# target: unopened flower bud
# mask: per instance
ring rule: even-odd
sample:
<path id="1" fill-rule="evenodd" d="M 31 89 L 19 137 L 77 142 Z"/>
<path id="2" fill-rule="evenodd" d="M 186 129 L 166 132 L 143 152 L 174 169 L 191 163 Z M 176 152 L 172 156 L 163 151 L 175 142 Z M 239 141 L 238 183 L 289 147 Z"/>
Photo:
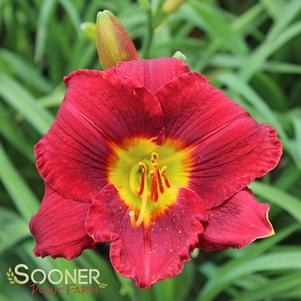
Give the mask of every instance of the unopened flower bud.
<path id="1" fill-rule="evenodd" d="M 178 10 L 180 7 L 186 0 L 166 0 L 162 8 L 163 12 L 167 14 L 171 14 Z"/>
<path id="2" fill-rule="evenodd" d="M 173 58 L 176 58 L 181 60 L 186 63 L 188 62 L 187 58 L 182 52 L 178 51 L 176 51 L 173 56 Z"/>
<path id="3" fill-rule="evenodd" d="M 129 35 L 124 27 L 114 14 L 107 10 L 102 11 L 97 14 L 96 30 L 96 38 L 97 50 L 100 62 L 104 69 L 107 69 L 115 66 L 118 62 L 123 61 L 135 60 L 139 59 L 138 53 Z"/>
<path id="4" fill-rule="evenodd" d="M 83 32 L 87 38 L 91 39 L 93 41 L 97 40 L 96 39 L 96 24 L 91 22 L 83 22 L 80 27 Z"/>

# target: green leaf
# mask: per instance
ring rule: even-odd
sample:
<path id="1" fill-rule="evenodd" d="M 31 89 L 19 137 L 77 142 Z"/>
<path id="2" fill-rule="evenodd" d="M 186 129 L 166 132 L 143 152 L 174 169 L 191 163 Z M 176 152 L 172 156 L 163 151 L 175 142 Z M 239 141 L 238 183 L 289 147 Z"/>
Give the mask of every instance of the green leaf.
<path id="1" fill-rule="evenodd" d="M 237 298 L 232 299 L 232 301 L 247 301 L 264 300 L 267 298 L 272 298 L 273 296 L 277 296 L 281 293 L 288 291 L 296 287 L 299 287 L 300 285 L 301 272 L 300 271 L 280 277 L 279 277 L 274 280 L 271 280 L 267 283 L 260 285 L 249 291 L 244 292 L 240 294 Z"/>
<path id="2" fill-rule="evenodd" d="M 3 148 L 0 142 L 0 179 L 7 190 L 17 208 L 22 216 L 23 216 L 27 222 L 38 209 L 38 201 L 35 196 L 25 182 L 21 176 L 20 176 L 8 157 Z"/>
<path id="3" fill-rule="evenodd" d="M 46 46 L 46 40 L 49 28 L 49 23 L 53 13 L 57 0 L 43 0 L 42 3 L 39 14 L 38 21 L 36 40 L 35 47 L 35 61 L 37 62 L 41 61 L 42 57 L 43 57 Z M 62 34 L 64 34 L 63 31 Z"/>
<path id="4" fill-rule="evenodd" d="M 0 255 L 16 245 L 17 243 L 26 238 L 30 236 L 28 225 L 24 220 L 21 220 L 18 216 L 15 220 L 11 220 L 3 225 L 0 224 L 1 225 L 0 236 Z M 10 267 L 9 272 L 11 272 L 11 268 Z"/>
<path id="5" fill-rule="evenodd" d="M 236 55 L 234 55 L 223 53 L 218 53 L 207 63 L 211 66 L 226 68 L 242 68 L 245 63 L 246 65 L 246 58 L 242 58 Z M 295 74 L 301 74 L 301 65 L 298 65 L 284 62 L 274 61 L 267 61 L 262 65 L 261 66 L 260 71 L 267 71 L 273 73 L 279 73 L 284 74 L 282 73 Z"/>
<path id="6" fill-rule="evenodd" d="M 300 229 L 300 224 L 294 224 L 280 231 L 274 236 L 268 239 L 262 241 L 256 244 L 250 245 L 243 249 L 239 250 L 235 250 L 236 258 L 230 260 L 220 267 L 215 269 L 210 275 L 210 279 L 209 280 L 201 291 L 196 300 L 197 301 L 210 301 L 214 299 L 214 298 L 234 281 L 241 278 L 232 277 L 238 274 L 236 270 L 240 271 L 242 266 L 243 267 L 257 258 L 261 258 L 260 254 L 262 254 L 275 245 L 296 231 Z"/>
<path id="7" fill-rule="evenodd" d="M 293 122 L 295 134 L 296 140 L 296 151 L 298 154 L 301 162 L 301 113 L 299 116 L 295 115 L 294 117 L 293 115 Z"/>
<path id="8" fill-rule="evenodd" d="M 278 8 L 277 9 L 277 22 L 275 22 L 272 28 L 269 32 L 267 38 L 267 39 L 272 40 L 274 39 L 283 32 L 283 31 L 293 20 L 297 16 L 301 9 L 301 1 L 299 0 L 292 0 L 290 1 L 285 1 L 281 3 L 283 5 L 277 5 L 277 1 L 271 1 L 269 2 L 271 3 L 270 7 Z"/>
<path id="9" fill-rule="evenodd" d="M 192 262 L 190 262 L 185 264 L 182 273 L 173 278 L 164 280 L 153 287 L 152 290 L 156 301 L 167 300 L 179 301 L 184 300 L 189 290 L 192 286 L 193 282 L 193 277 L 194 267 Z"/>
<path id="10" fill-rule="evenodd" d="M 240 71 L 240 77 L 247 81 L 258 71 L 270 55 L 271 55 L 277 50 L 291 39 L 301 33 L 301 22 L 297 22 L 288 28 L 283 32 L 276 37 L 272 39 L 272 38 L 268 39 L 258 47 L 248 59 L 246 63 Z"/>
<path id="11" fill-rule="evenodd" d="M 74 1 L 66 0 L 58 0 L 62 6 L 63 6 L 71 21 L 77 33 L 78 34 L 79 34 L 81 21 L 77 10 L 73 2 Z"/>
<path id="12" fill-rule="evenodd" d="M 19 127 L 16 124 L 10 117 L 6 111 L 4 107 L 0 106 L 0 134 L 4 137 L 17 149 L 27 158 L 31 161 L 34 161 L 33 154 L 33 148 L 22 134 Z"/>
<path id="13" fill-rule="evenodd" d="M 272 17 L 277 20 L 277 17 L 278 19 L 280 15 L 283 10 L 283 1 L 281 0 L 282 1 L 276 0 L 278 1 L 272 0 L 261 0 L 261 2 L 265 9 L 269 14 Z"/>
<path id="14" fill-rule="evenodd" d="M 301 222 L 301 199 L 299 199 L 277 188 L 270 185 L 259 182 L 254 182 L 249 185 L 249 186 L 254 192 L 257 195 L 262 199 L 266 200 L 280 207 L 286 211 L 298 221 Z"/>
<path id="15" fill-rule="evenodd" d="M 48 130 L 53 120 L 53 116 L 39 104 L 29 92 L 12 78 L 8 76 L 3 73 L 0 73 L 0 94 L 5 101 L 14 108 L 17 112 L 21 113 L 34 128 L 39 132 L 43 134 Z"/>
<path id="16" fill-rule="evenodd" d="M 54 89 L 52 93 L 42 97 L 38 99 L 38 101 L 43 107 L 48 108 L 57 107 L 61 104 L 64 97 L 66 91 L 65 87 L 62 86 L 64 85 L 60 85 Z"/>
<path id="17" fill-rule="evenodd" d="M 235 53 L 246 54 L 248 50 L 245 44 L 239 34 L 235 33 L 222 13 L 214 7 L 202 2 L 196 1 L 191 1 L 190 4 L 191 6 L 199 16 L 202 21 L 202 24 L 204 27 L 212 37 L 218 37 L 222 40 L 224 45 L 230 50 Z"/>
<path id="18" fill-rule="evenodd" d="M 121 297 L 119 293 L 120 289 L 120 285 L 116 277 L 113 269 L 108 261 L 107 261 L 101 256 L 95 252 L 89 250 L 76 260 L 85 267 L 89 266 L 91 268 L 96 268 L 100 270 L 101 276 L 100 278 L 101 282 L 109 284 L 106 288 L 101 291 L 101 294 L 105 300 L 114 300 L 119 301 L 117 300 L 127 301 L 127 298 Z"/>
<path id="19" fill-rule="evenodd" d="M 5 296 L 1 294 L 0 295 L 0 301 L 9 301 L 12 299 L 10 299 Z"/>
<path id="20" fill-rule="evenodd" d="M 17 54 L 1 48 L 0 53 L 0 59 L 5 61 L 9 66 L 9 70 L 12 70 L 18 77 L 29 85 L 40 91 L 44 93 L 49 93 L 52 88 L 51 84 L 38 72 L 36 68 L 35 68 L 25 61 Z"/>

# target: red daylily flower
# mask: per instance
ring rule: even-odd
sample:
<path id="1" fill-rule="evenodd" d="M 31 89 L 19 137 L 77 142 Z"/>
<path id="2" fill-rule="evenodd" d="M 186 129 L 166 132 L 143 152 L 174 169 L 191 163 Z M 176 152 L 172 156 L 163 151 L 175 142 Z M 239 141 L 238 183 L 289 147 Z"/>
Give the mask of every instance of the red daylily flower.
<path id="1" fill-rule="evenodd" d="M 277 165 L 281 155 L 282 149 L 275 130 L 268 125 L 258 124 L 247 112 L 210 84 L 204 76 L 190 71 L 185 63 L 177 59 L 164 58 L 160 59 L 125 62 L 107 71 L 79 70 L 72 73 L 64 79 L 68 89 L 55 121 L 49 131 L 36 145 L 35 152 L 38 170 L 45 183 L 45 195 L 39 211 L 30 221 L 30 229 L 36 239 L 35 256 L 64 257 L 70 259 L 80 255 L 85 248 L 93 248 L 97 242 L 111 242 L 110 257 L 113 267 L 124 276 L 132 278 L 139 287 L 147 287 L 167 277 L 173 277 L 182 270 L 184 262 L 190 259 L 189 252 L 198 246 L 208 250 L 232 247 L 240 248 L 259 238 L 270 236 L 274 233 L 267 216 L 269 206 L 258 202 L 247 187 L 250 182 L 263 176 Z"/>

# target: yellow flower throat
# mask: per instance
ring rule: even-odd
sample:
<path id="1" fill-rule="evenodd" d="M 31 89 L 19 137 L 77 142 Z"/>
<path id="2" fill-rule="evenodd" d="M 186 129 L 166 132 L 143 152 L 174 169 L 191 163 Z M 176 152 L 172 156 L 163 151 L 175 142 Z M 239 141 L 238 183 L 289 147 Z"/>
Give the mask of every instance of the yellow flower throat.
<path id="1" fill-rule="evenodd" d="M 120 197 L 129 209 L 129 218 L 133 227 L 139 227 L 142 223 L 146 226 L 153 222 L 156 216 L 163 213 L 171 205 L 176 201 L 179 188 L 183 187 L 187 187 L 189 176 L 189 167 L 191 163 L 190 149 L 186 148 L 182 148 L 180 142 L 169 139 L 162 145 L 158 145 L 149 140 L 140 138 L 135 138 L 120 146 L 113 146 L 114 154 L 110 160 L 109 165 L 109 173 L 108 178 L 109 182 L 113 184 L 118 191 Z"/>

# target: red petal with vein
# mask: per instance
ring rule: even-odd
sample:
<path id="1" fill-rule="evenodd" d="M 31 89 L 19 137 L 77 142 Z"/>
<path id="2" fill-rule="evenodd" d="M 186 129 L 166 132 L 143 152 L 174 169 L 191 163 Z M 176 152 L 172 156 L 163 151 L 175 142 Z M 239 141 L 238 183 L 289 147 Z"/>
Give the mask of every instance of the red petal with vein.
<path id="1" fill-rule="evenodd" d="M 160 59 L 138 60 L 139 61 L 122 62 L 115 68 L 113 69 L 118 75 L 137 80 L 140 84 L 148 89 L 154 93 L 161 87 L 173 79 L 184 73 L 189 72 L 189 67 L 182 61 L 178 59 L 172 58 L 158 58 Z"/>
<path id="2" fill-rule="evenodd" d="M 249 189 L 245 189 L 238 193 L 218 207 L 208 211 L 208 222 L 203 233 L 200 237 L 200 246 L 206 250 L 223 249 L 231 247 L 236 248 L 241 248 L 249 244 L 258 238 L 262 238 L 270 236 L 274 234 L 273 228 L 269 221 L 268 217 L 269 205 L 258 202 Z"/>
<path id="3" fill-rule="evenodd" d="M 156 95 L 161 104 L 163 110 L 166 137 L 170 137 L 181 140 L 193 148 L 193 163 L 190 169 L 191 173 L 190 188 L 197 192 L 207 208 L 212 208 L 217 206 L 237 192 L 245 187 L 256 178 L 261 177 L 274 168 L 279 161 L 282 151 L 281 143 L 277 138 L 276 132 L 271 126 L 259 124 L 245 111 L 221 92 L 210 85 L 204 76 L 190 72 L 182 75 L 169 83 L 157 92 Z"/>
<path id="4" fill-rule="evenodd" d="M 36 240 L 36 245 L 34 249 L 34 255 L 44 257 L 49 255 L 54 258 L 61 257 L 71 259 L 80 255 L 84 249 L 93 248 L 95 245 L 94 241 L 87 235 L 85 228 L 85 220 L 89 206 L 87 203 L 76 201 L 66 198 L 53 190 L 53 189 L 46 185 L 46 191 L 40 208 L 37 214 L 33 216 L 30 222 L 30 229 Z"/>
<path id="5" fill-rule="evenodd" d="M 206 214 L 197 195 L 190 190 L 185 189 L 181 189 L 176 202 L 167 210 L 155 219 L 154 224 L 151 224 L 148 229 L 142 225 L 134 229 L 131 225 L 129 215 L 129 210 L 119 196 L 113 185 L 107 185 L 99 195 L 92 202 L 86 221 L 87 231 L 96 242 L 102 242 L 111 241 L 110 253 L 110 257 L 112 264 L 116 270 L 126 277 L 132 278 L 140 288 L 149 287 L 156 282 L 168 277 L 172 277 L 181 272 L 184 262 L 190 260 L 189 253 L 195 246 L 198 241 L 198 236 L 203 230 L 201 221 L 207 218 Z"/>
<path id="6" fill-rule="evenodd" d="M 162 141 L 164 134 L 162 113 L 160 105 L 154 96 L 144 88 L 137 88 L 132 81 L 119 78 L 113 75 L 106 79 L 106 72 L 90 70 L 78 70 L 65 78 L 68 89 L 55 121 L 48 132 L 35 147 L 35 154 L 37 162 L 37 167 L 44 180 L 57 191 L 68 197 L 78 200 L 90 201 L 107 182 L 107 161 L 111 152 L 111 144 L 119 143 L 128 138 L 135 136 L 142 136 L 158 143 Z"/>

